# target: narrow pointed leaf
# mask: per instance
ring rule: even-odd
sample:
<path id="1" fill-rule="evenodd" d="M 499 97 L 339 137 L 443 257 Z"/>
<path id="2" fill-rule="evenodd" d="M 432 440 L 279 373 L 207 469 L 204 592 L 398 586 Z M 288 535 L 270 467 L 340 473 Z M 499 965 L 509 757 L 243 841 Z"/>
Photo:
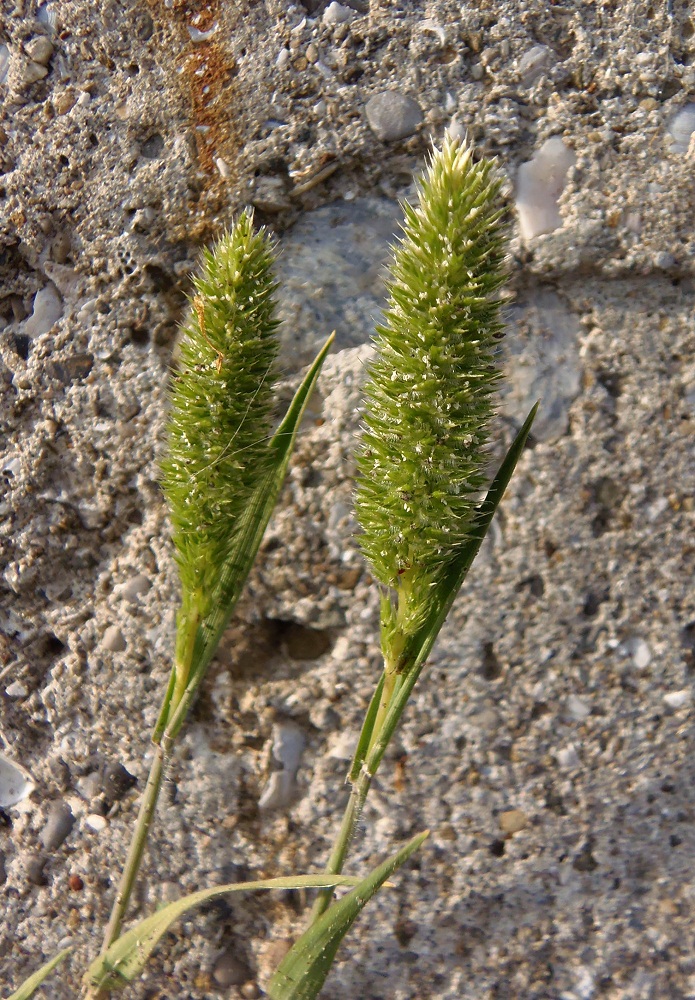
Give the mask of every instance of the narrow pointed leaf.
<path id="1" fill-rule="evenodd" d="M 396 690 L 379 736 L 370 753 L 366 765 L 371 775 L 375 773 L 421 671 L 431 651 L 435 641 L 486 535 L 496 511 L 502 499 L 526 442 L 538 409 L 536 402 L 502 462 L 484 501 L 478 507 L 470 539 L 453 562 L 432 595 L 430 613 L 422 626 L 405 647 L 402 659 L 404 669 L 402 682 Z M 355 776 L 364 762 L 356 755 L 350 774 Z M 362 736 L 358 745 L 358 753 L 363 747 Z"/>
<path id="2" fill-rule="evenodd" d="M 169 904 L 143 920 L 116 940 L 104 955 L 99 956 L 90 966 L 84 978 L 86 985 L 93 988 L 111 990 L 121 988 L 140 975 L 148 958 L 172 923 L 193 907 L 227 893 L 256 890 L 310 888 L 331 888 L 339 885 L 352 886 L 359 884 L 359 879 L 337 875 L 309 875 L 277 878 L 236 883 L 198 891 Z"/>
<path id="3" fill-rule="evenodd" d="M 358 776 L 361 765 L 366 755 L 371 739 L 381 699 L 386 673 L 382 671 L 381 677 L 374 692 L 363 724 L 354 758 L 347 780 L 354 782 Z"/>
<path id="4" fill-rule="evenodd" d="M 50 974 L 65 958 L 72 949 L 68 947 L 55 956 L 29 977 L 19 988 L 19 989 L 9 996 L 6 1000 L 28 1000 Z"/>
<path id="5" fill-rule="evenodd" d="M 271 1000 L 314 1000 L 321 989 L 333 962 L 340 943 L 366 904 L 383 884 L 419 847 L 430 833 L 426 831 L 414 838 L 399 851 L 376 868 L 352 890 L 332 906 L 308 928 L 288 953 L 270 982 L 267 991 Z"/>

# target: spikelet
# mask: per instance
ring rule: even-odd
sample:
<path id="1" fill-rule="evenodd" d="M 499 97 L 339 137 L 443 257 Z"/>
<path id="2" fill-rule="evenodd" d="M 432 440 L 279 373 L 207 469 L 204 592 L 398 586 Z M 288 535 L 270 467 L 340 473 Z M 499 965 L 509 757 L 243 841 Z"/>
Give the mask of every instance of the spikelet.
<path id="1" fill-rule="evenodd" d="M 248 499 L 267 467 L 267 451 L 274 386 L 274 367 L 277 351 L 273 297 L 276 286 L 272 276 L 273 247 L 264 230 L 254 233 L 251 212 L 244 212 L 212 249 L 204 252 L 201 271 L 194 280 L 195 292 L 180 351 L 179 366 L 171 386 L 167 453 L 161 465 L 163 491 L 170 505 L 174 542 L 184 595 L 204 617 L 208 600 L 219 574 L 232 549 L 235 527 Z"/>
<path id="2" fill-rule="evenodd" d="M 487 461 L 488 426 L 495 409 L 495 392 L 500 376 L 495 363 L 501 329 L 499 289 L 505 279 L 502 213 L 496 201 L 500 185 L 490 161 L 473 162 L 471 146 L 447 136 L 441 150 L 434 150 L 420 186 L 416 206 L 406 204 L 403 234 L 393 252 L 384 325 L 377 326 L 377 355 L 368 372 L 363 440 L 358 457 L 359 476 L 355 510 L 362 529 L 361 546 L 380 584 L 397 592 L 399 629 L 407 631 L 417 626 L 441 570 L 469 536 Z M 381 618 L 390 618 L 387 606 Z"/>

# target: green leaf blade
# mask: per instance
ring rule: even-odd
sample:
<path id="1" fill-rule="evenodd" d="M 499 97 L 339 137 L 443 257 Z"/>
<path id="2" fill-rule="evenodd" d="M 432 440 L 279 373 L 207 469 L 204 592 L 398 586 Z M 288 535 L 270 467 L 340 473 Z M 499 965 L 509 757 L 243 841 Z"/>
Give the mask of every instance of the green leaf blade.
<path id="1" fill-rule="evenodd" d="M 376 868 L 342 899 L 335 903 L 307 929 L 290 950 L 274 975 L 267 989 L 270 1000 L 314 1000 L 323 986 L 340 944 L 366 904 L 390 876 L 418 849 L 430 833 L 426 831 L 414 838 L 399 851 Z"/>
<path id="2" fill-rule="evenodd" d="M 6 1000 L 29 1000 L 36 990 L 59 964 L 65 959 L 72 949 L 68 947 L 52 958 L 33 974 L 13 993 Z"/>
<path id="3" fill-rule="evenodd" d="M 332 888 L 339 885 L 353 886 L 359 883 L 359 879 L 338 875 L 315 875 L 311 876 L 292 876 L 230 884 L 198 891 L 171 903 L 141 921 L 115 941 L 108 950 L 91 964 L 84 978 L 85 985 L 94 989 L 116 990 L 123 987 L 140 975 L 149 957 L 172 923 L 189 910 L 209 900 L 228 893 L 248 891 L 307 888 Z"/>

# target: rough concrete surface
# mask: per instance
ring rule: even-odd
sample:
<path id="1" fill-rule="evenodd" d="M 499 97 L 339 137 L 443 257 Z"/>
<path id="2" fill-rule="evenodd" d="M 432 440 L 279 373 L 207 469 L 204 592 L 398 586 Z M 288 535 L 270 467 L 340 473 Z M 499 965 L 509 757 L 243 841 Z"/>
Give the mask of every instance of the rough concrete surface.
<path id="1" fill-rule="evenodd" d="M 585 3 L 350 0 L 344 4 L 267 2 L 3 0 L 0 30 L 0 735 L 5 755 L 26 768 L 35 790 L 0 813 L 0 984 L 6 992 L 67 943 L 75 952 L 42 993 L 57 1000 L 77 997 L 80 974 L 99 942 L 149 763 L 148 742 L 171 657 L 177 582 L 157 475 L 173 341 L 198 250 L 246 203 L 289 246 L 324 206 L 364 206 L 372 198 L 394 207 L 446 126 L 467 130 L 483 153 L 497 156 L 513 218 L 508 388 L 495 454 L 500 454 L 537 393 L 551 401 L 373 789 L 349 867 L 358 873 L 425 826 L 433 832 L 415 859 L 367 909 L 344 947 L 323 995 L 382 1000 L 648 1000 L 695 998 L 695 774 L 691 693 L 695 663 L 693 568 L 693 365 L 695 24 L 684 1 Z M 326 368 L 259 564 L 173 759 L 138 896 L 139 916 L 183 892 L 231 880 L 317 870 L 326 858 L 344 797 L 341 781 L 379 668 L 377 596 L 358 553 L 351 516 L 352 460 L 368 331 L 353 326 Z M 302 920 L 297 893 L 233 898 L 204 907 L 174 926 L 129 997 L 138 998 L 256 997 Z M 312 267 L 293 289 L 288 314 L 324 322 Z M 329 286 L 346 303 L 374 291 L 375 271 L 368 263 Z M 548 206 L 536 173 L 528 195 L 518 185 L 534 163 L 548 169 Z M 286 344 L 312 343 L 329 330 L 285 328 Z M 522 238 L 513 207 L 526 197 L 534 217 Z"/>

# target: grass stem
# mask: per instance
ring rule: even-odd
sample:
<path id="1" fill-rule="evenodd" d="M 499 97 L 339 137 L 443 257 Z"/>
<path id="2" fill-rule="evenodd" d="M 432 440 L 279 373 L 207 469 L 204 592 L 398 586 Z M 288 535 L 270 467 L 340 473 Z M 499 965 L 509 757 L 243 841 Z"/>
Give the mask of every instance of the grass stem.
<path id="1" fill-rule="evenodd" d="M 155 812 L 164 773 L 166 755 L 165 750 L 165 739 L 160 744 L 154 746 L 154 757 L 141 803 L 135 828 L 124 866 L 116 897 L 105 933 L 101 952 L 106 952 L 119 935 L 124 916 L 127 909 L 140 866 L 149 831 Z"/>
<path id="2" fill-rule="evenodd" d="M 341 874 L 342 870 L 349 847 L 371 785 L 372 776 L 364 767 L 353 784 L 341 825 L 330 856 L 325 869 L 325 874 Z M 309 921 L 311 925 L 323 914 L 330 904 L 333 891 L 329 889 L 319 892 L 312 908 Z"/>

